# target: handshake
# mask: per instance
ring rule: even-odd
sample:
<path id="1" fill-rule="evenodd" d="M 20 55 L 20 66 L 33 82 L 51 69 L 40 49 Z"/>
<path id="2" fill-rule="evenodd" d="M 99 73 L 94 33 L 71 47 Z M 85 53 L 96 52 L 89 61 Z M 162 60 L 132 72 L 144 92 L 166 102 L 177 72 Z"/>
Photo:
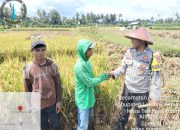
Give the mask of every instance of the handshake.
<path id="1" fill-rule="evenodd" d="M 113 71 L 106 73 L 108 75 L 108 79 L 113 78 L 111 79 L 115 79 Z"/>

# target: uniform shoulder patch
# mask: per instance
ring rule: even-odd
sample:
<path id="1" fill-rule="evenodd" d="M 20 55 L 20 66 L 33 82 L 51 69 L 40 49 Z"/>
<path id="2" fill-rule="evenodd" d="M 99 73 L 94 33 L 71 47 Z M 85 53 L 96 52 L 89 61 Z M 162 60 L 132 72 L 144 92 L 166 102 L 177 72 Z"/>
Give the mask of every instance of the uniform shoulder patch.
<path id="1" fill-rule="evenodd" d="M 161 68 L 162 64 L 162 59 L 160 54 L 157 50 L 156 52 L 153 52 L 153 58 L 151 66 L 153 72 L 154 71 L 161 71 L 162 66 Z"/>

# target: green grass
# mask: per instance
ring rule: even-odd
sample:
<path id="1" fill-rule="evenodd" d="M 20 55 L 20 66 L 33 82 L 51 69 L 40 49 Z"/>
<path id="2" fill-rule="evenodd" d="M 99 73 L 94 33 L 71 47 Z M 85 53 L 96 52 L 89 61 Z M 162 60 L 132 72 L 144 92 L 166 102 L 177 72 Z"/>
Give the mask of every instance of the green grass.
<path id="1" fill-rule="evenodd" d="M 164 24 L 156 24 L 158 25 L 154 25 L 153 24 L 152 29 L 157 30 L 180 30 L 180 25 Z"/>

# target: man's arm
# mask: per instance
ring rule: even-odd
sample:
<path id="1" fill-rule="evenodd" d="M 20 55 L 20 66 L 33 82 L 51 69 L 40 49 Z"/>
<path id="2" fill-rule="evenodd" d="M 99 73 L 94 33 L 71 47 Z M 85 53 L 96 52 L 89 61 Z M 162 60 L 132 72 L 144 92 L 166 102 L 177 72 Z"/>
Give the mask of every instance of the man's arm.
<path id="1" fill-rule="evenodd" d="M 127 67 L 126 63 L 125 62 L 127 53 L 131 53 L 129 52 L 127 52 L 131 50 L 128 49 L 124 56 L 123 57 L 121 64 L 117 69 L 111 72 L 111 77 L 112 75 L 114 79 L 115 79 L 125 74 Z"/>
<path id="2" fill-rule="evenodd" d="M 89 73 L 87 73 L 87 69 L 86 71 L 84 67 L 83 67 L 81 68 L 80 68 L 77 74 L 77 75 L 82 82 L 88 87 L 93 87 L 99 84 L 103 81 L 109 78 L 109 75 L 105 73 L 104 73 L 97 77 L 94 77 L 94 78 L 89 75 Z"/>
<path id="3" fill-rule="evenodd" d="M 62 102 L 62 97 L 63 91 L 61 83 L 60 74 L 59 73 L 55 75 L 54 80 L 55 80 L 56 94 L 57 102 L 63 103 Z"/>
<path id="4" fill-rule="evenodd" d="M 23 69 L 23 73 L 24 81 L 23 80 L 24 84 L 24 88 L 25 92 L 32 92 L 32 85 L 30 81 L 29 70 L 29 66 L 25 66 Z"/>
<path id="5" fill-rule="evenodd" d="M 58 66 L 54 63 L 52 65 L 54 79 L 56 92 L 56 96 L 57 102 L 61 102 L 60 103 L 62 102 L 62 97 L 63 91 L 62 87 L 61 82 L 59 71 L 59 70 Z"/>
<path id="6" fill-rule="evenodd" d="M 152 72 L 151 86 L 150 93 L 150 97 L 152 100 L 153 101 L 159 101 L 160 99 L 160 71 L 156 71 Z"/>
<path id="7" fill-rule="evenodd" d="M 159 53 L 160 52 L 154 52 L 153 55 L 153 57 L 151 65 L 152 77 L 151 82 L 150 97 L 153 101 L 159 101 L 160 99 L 160 93 L 161 95 L 160 86 L 160 80 L 161 68 L 162 62 L 161 57 Z"/>
<path id="8" fill-rule="evenodd" d="M 62 102 L 62 98 L 63 90 L 61 85 L 61 81 L 60 77 L 59 70 L 58 66 L 54 63 L 52 65 L 54 79 L 56 92 L 56 111 L 57 113 L 61 112 Z"/>
<path id="9" fill-rule="evenodd" d="M 32 92 L 32 84 L 30 80 L 30 75 L 29 77 L 30 73 L 29 75 L 30 65 L 26 65 L 23 69 L 23 78 L 24 82 L 23 80 L 24 84 L 24 91 L 27 92 Z M 31 95 L 27 94 L 26 95 L 27 106 L 27 110 L 28 110 L 32 107 L 31 104 Z"/>

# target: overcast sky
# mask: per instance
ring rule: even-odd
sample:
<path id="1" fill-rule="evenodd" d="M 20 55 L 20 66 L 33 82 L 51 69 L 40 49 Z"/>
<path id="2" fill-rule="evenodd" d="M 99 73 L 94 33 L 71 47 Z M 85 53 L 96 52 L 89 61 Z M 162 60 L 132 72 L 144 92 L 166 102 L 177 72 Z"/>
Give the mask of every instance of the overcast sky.
<path id="1" fill-rule="evenodd" d="M 152 16 L 156 19 L 158 15 L 159 14 L 161 18 L 174 17 L 175 17 L 175 13 L 180 13 L 180 0 L 23 0 L 25 3 L 27 7 L 28 13 L 29 16 L 33 16 L 37 14 L 36 13 L 37 9 L 43 9 L 47 11 L 51 10 L 52 9 L 56 9 L 62 15 L 67 17 L 71 17 L 74 16 L 76 12 L 85 13 L 90 12 L 107 14 L 108 13 L 113 13 L 118 14 L 122 13 L 123 14 L 123 18 L 131 20 L 141 18 L 151 18 Z"/>

